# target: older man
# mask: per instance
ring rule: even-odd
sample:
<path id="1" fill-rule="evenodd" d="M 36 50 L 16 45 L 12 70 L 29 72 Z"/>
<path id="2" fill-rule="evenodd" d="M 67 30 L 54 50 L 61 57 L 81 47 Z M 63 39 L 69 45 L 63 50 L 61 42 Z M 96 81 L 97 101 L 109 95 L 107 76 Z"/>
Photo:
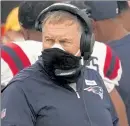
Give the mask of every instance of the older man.
<path id="1" fill-rule="evenodd" d="M 86 67 L 86 63 L 88 63 L 93 49 L 94 41 L 94 37 L 92 33 L 91 24 L 89 19 L 86 14 L 74 6 L 67 4 L 60 4 L 55 4 L 44 10 L 38 17 L 36 21 L 36 25 L 37 29 L 43 32 L 43 50 L 40 60 L 32 66 L 22 71 L 12 80 L 7 88 L 3 91 L 2 96 L 2 113 L 1 117 L 3 126 L 11 125 L 30 126 L 95 126 L 118 126 L 118 119 L 115 112 L 108 93 L 104 85 L 102 80 L 97 72 L 93 70 Z"/>

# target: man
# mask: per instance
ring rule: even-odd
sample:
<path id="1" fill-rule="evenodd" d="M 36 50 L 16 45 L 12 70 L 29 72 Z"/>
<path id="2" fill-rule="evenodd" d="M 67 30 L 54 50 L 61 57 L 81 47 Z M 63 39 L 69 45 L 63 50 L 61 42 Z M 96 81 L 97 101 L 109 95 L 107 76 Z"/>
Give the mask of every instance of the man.
<path id="1" fill-rule="evenodd" d="M 122 1 L 118 2 L 118 6 L 120 7 L 120 12 L 119 17 L 118 15 L 116 19 L 117 23 L 122 23 L 124 28 L 128 31 L 126 36 L 124 33 L 124 35 L 120 40 L 116 41 L 117 40 L 109 42 L 108 45 L 110 45 L 113 49 L 114 50 L 115 50 L 117 54 L 120 58 L 122 63 L 123 74 L 121 79 L 120 82 L 120 86 L 118 87 L 117 88 L 122 98 L 123 99 L 126 106 L 126 108 L 129 124 L 130 126 L 130 83 L 129 85 L 130 80 L 129 76 L 130 72 L 130 69 L 128 69 L 130 65 L 130 59 L 128 55 L 130 52 L 130 34 L 128 33 L 130 30 L 129 20 L 130 18 L 130 7 L 129 9 L 127 2 L 125 1 L 120 2 Z"/>
<path id="2" fill-rule="evenodd" d="M 117 88 L 126 106 L 126 110 L 128 117 L 129 123 L 130 125 L 130 102 L 129 104 L 130 98 L 130 83 L 129 85 L 130 79 L 129 77 L 130 73 L 130 68 L 129 70 L 130 62 L 129 54 L 130 52 L 130 42 L 129 44 L 130 39 L 130 35 L 128 35 L 123 38 L 117 41 L 113 41 L 109 43 L 108 43 L 116 52 L 119 56 L 121 60 L 122 64 L 123 73 L 122 77 L 120 81 L 120 86 L 118 87 Z"/>
<path id="3" fill-rule="evenodd" d="M 119 10 L 117 4 L 117 2 L 115 1 L 88 1 L 90 2 L 85 2 L 91 9 L 91 17 L 93 20 L 93 25 L 95 34 L 95 38 L 97 41 L 104 42 L 104 43 L 109 42 L 115 40 L 119 40 L 124 37 L 124 36 L 128 34 L 128 32 L 123 28 L 122 24 L 116 22 L 118 21 L 114 19 L 118 16 L 119 12 Z"/>
<path id="4" fill-rule="evenodd" d="M 108 38 L 106 40 L 107 44 L 111 46 L 112 48 L 117 54 L 120 58 L 122 63 L 123 74 L 120 82 L 120 86 L 118 87 L 117 88 L 126 106 L 126 110 L 128 117 L 129 123 L 130 125 L 130 109 L 129 96 L 130 92 L 129 85 L 129 80 L 130 82 L 129 76 L 130 72 L 128 68 L 130 63 L 129 57 L 128 54 L 130 53 L 129 50 L 130 45 L 129 44 L 130 38 L 130 34 L 124 28 L 123 24 L 120 24 L 120 19 L 122 19 L 118 17 L 118 14 L 116 18 L 110 19 L 112 21 L 107 21 L 109 22 L 108 24 L 103 20 L 100 21 L 102 22 L 101 25 L 99 20 L 99 23 L 102 28 L 104 32 L 104 36 L 102 38 L 102 32 L 99 31 L 98 28 L 98 26 L 95 31 L 98 31 L 94 34 L 97 34 L 97 37 L 98 39 L 100 35 L 101 40 L 104 40 L 104 38 Z M 105 7 L 105 5 L 101 5 L 107 9 L 108 4 L 107 3 Z M 115 9 L 117 8 L 115 5 Z M 100 8 L 100 6 L 97 7 Z M 99 17 L 99 15 L 96 16 Z M 108 32 L 109 30 L 109 34 Z M 110 28 L 107 28 L 108 27 Z"/>
<path id="5" fill-rule="evenodd" d="M 119 23 L 123 24 L 123 26 L 129 33 L 130 31 L 130 22 L 129 24 L 130 20 L 130 7 L 128 1 L 117 1 L 118 6 L 119 10 L 119 16 L 118 14 L 119 22 Z"/>
<path id="6" fill-rule="evenodd" d="M 16 10 L 18 15 L 14 15 L 17 16 L 21 26 L 22 24 L 20 33 L 22 34 L 22 39 L 20 40 L 21 39 L 17 36 L 14 37 L 12 41 L 10 39 L 10 41 L 8 40 L 7 44 L 1 47 L 1 81 L 2 89 L 4 88 L 13 77 L 15 75 L 21 70 L 29 66 L 35 62 L 40 54 L 42 50 L 41 41 L 41 32 L 36 31 L 34 26 L 36 17 L 40 13 L 42 9 L 47 7 L 53 3 L 54 2 L 48 1 L 50 2 L 33 2 L 27 1 L 21 3 L 19 9 Z M 6 26 L 6 30 L 11 28 L 14 29 L 14 28 L 11 24 L 12 18 L 11 18 L 12 16 L 9 17 Z M 14 25 L 18 24 L 18 20 L 17 23 Z M 21 27 L 19 26 L 17 26 L 17 27 Z M 16 25 L 15 27 L 16 29 Z"/>
<path id="7" fill-rule="evenodd" d="M 96 39 L 97 40 L 104 42 L 107 42 L 108 45 L 110 45 L 120 58 L 122 63 L 123 70 L 123 74 L 120 82 L 120 86 L 118 87 L 117 87 L 120 94 L 126 106 L 126 111 L 128 116 L 129 122 L 130 124 L 130 113 L 129 96 L 130 92 L 129 85 L 129 76 L 130 72 L 128 68 L 130 63 L 129 56 L 128 57 L 129 51 L 129 47 L 130 36 L 127 30 L 125 29 L 124 29 L 123 25 L 118 22 L 120 22 L 120 18 L 118 18 L 117 8 L 117 4 L 114 2 L 109 2 L 97 1 L 92 2 L 86 2 L 89 6 L 91 9 L 91 16 L 94 22 L 94 27 Z M 113 13 L 114 11 L 116 13 Z M 110 13 L 111 11 L 112 13 Z M 102 11 L 103 10 L 105 11 Z M 113 12 L 112 11 L 113 9 Z"/>
<path id="8" fill-rule="evenodd" d="M 94 49 L 93 54 L 92 52 L 92 57 L 96 57 L 98 59 L 97 62 L 95 58 L 95 61 L 92 66 L 91 64 L 90 68 L 95 68 L 96 65 L 95 64 L 98 64 L 99 68 L 99 72 L 102 77 L 110 95 L 115 107 L 119 117 L 120 125 L 127 125 L 127 120 L 125 106 L 119 94 L 116 90 L 115 86 L 119 86 L 119 82 L 121 75 L 122 72 L 120 68 L 120 62 L 118 58 L 114 52 L 112 51 L 110 47 L 103 43 L 95 42 Z M 123 34 L 121 34 L 118 33 L 119 36 L 115 35 L 116 31 L 115 30 L 117 29 L 112 29 L 114 30 L 110 32 L 109 30 L 114 27 L 115 22 L 113 22 L 114 20 L 113 18 L 117 16 L 117 12 L 116 7 L 117 7 L 117 3 L 113 1 L 82 1 L 84 2 L 73 1 L 71 3 L 79 7 L 88 13 L 88 15 L 92 18 L 93 26 L 95 34 L 95 39 L 100 41 L 103 42 L 109 41 L 120 37 L 120 35 L 123 36 Z M 117 27 L 118 30 L 122 30 L 121 32 L 123 33 L 123 31 L 121 28 L 123 28 L 119 25 L 116 24 L 116 26 L 120 26 L 121 27 Z M 111 76 L 110 74 L 111 72 Z"/>
<path id="9" fill-rule="evenodd" d="M 42 41 L 41 34 L 40 32 L 36 31 L 34 27 L 35 21 L 37 17 L 37 16 L 43 8 L 45 8 L 54 3 L 56 2 L 51 1 L 45 2 L 47 1 L 42 2 L 32 1 L 25 1 L 21 3 L 19 10 L 19 19 L 18 17 L 21 27 L 22 25 L 22 29 L 21 31 L 23 35 L 25 40 L 30 40 L 31 37 L 31 40 Z"/>
<path id="10" fill-rule="evenodd" d="M 92 32 L 91 24 L 89 19 L 86 14 L 81 11 L 77 8 L 71 5 L 67 4 L 60 4 L 60 3 L 51 6 L 43 11 L 36 21 L 36 25 L 37 29 L 43 32 L 43 46 L 44 50 L 41 57 L 37 63 L 27 69 L 22 71 L 11 81 L 9 86 L 3 91 L 2 96 L 2 126 L 11 125 L 43 126 L 83 126 L 90 126 L 94 125 L 101 126 L 118 126 L 118 120 L 115 113 L 113 108 L 107 91 L 100 77 L 97 72 L 91 69 L 87 68 L 85 64 L 89 61 L 89 58 L 92 52 L 94 42 L 94 38 Z"/>

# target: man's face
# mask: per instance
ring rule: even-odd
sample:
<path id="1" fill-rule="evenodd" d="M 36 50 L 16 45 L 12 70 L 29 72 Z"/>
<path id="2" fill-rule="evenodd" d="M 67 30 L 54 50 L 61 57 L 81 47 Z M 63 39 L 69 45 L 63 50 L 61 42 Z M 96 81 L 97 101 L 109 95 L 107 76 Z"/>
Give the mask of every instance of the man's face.
<path id="1" fill-rule="evenodd" d="M 93 21 L 93 29 L 95 37 L 95 40 L 101 42 L 105 42 L 109 41 L 109 37 L 108 39 L 106 29 L 110 29 L 109 24 L 109 20 L 101 20 L 99 21 Z"/>
<path id="2" fill-rule="evenodd" d="M 44 29 L 42 37 L 43 37 L 43 48 L 46 49 L 51 48 L 56 44 L 58 44 L 62 46 L 62 47 L 65 51 L 74 55 L 77 53 L 80 47 L 80 38 L 81 36 L 79 31 L 79 27 L 77 23 L 69 25 L 65 25 L 67 24 L 67 21 L 63 23 L 52 24 L 48 23 L 44 24 Z"/>
<path id="3" fill-rule="evenodd" d="M 98 41 L 100 41 L 100 43 L 103 39 L 102 32 L 102 28 L 100 22 L 101 21 L 96 21 L 92 20 L 93 27 L 93 31 L 95 36 L 95 40 Z"/>

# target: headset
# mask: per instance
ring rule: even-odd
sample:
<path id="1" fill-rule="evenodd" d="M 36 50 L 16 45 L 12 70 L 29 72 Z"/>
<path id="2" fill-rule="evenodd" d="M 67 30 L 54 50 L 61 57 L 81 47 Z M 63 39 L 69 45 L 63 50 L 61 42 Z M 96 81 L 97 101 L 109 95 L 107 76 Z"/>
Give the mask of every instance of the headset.
<path id="1" fill-rule="evenodd" d="M 94 35 L 92 31 L 92 27 L 91 20 L 88 16 L 85 11 L 81 10 L 75 6 L 70 4 L 64 3 L 55 3 L 48 7 L 43 10 L 38 16 L 35 22 L 35 26 L 36 30 L 42 32 L 42 22 L 46 16 L 47 14 L 47 13 L 55 11 L 59 11 L 59 10 L 68 12 L 77 17 L 81 22 L 83 26 L 84 30 L 81 36 L 80 42 L 80 46 L 81 56 L 83 57 L 84 61 L 87 61 L 90 57 L 93 50 L 93 48 L 95 41 Z"/>

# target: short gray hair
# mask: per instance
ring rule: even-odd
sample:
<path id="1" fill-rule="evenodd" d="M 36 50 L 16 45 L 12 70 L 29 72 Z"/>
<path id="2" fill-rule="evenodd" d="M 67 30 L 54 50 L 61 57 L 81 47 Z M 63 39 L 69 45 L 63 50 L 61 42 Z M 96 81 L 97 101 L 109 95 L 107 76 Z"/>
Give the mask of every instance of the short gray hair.
<path id="1" fill-rule="evenodd" d="M 75 23 L 77 23 L 79 26 L 79 30 L 80 34 L 82 34 L 84 29 L 82 24 L 80 20 L 75 16 L 68 12 L 64 11 L 60 11 L 62 10 L 58 11 L 49 12 L 44 19 L 42 24 L 43 28 L 44 26 L 47 22 L 53 24 L 64 23 L 64 22 L 69 20 L 70 21 L 67 25 L 69 26 Z"/>

